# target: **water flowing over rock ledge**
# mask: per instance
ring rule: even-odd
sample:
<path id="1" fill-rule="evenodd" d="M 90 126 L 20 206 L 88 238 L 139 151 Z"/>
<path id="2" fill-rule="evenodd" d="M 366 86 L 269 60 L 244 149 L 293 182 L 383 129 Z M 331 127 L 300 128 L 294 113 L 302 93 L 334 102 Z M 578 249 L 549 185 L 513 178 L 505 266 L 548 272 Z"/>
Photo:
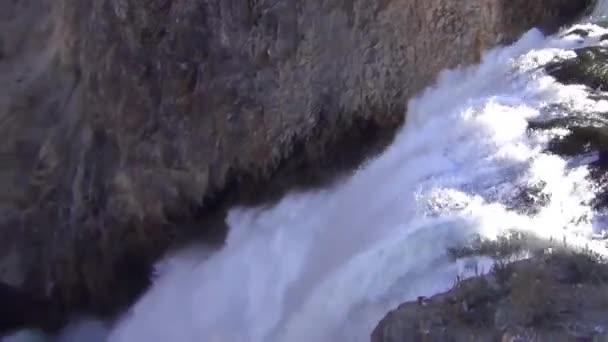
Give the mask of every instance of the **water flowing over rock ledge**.
<path id="1" fill-rule="evenodd" d="M 568 246 L 566 238 L 561 242 L 526 237 L 519 240 L 477 243 L 474 247 L 458 247 L 449 252 L 459 259 L 481 255 L 494 258 L 496 263 L 490 272 L 457 282 L 453 289 L 429 298 L 421 297 L 416 301 L 404 303 L 386 315 L 374 330 L 371 340 L 375 342 L 438 341 L 608 341 L 607 299 L 608 267 L 605 257 Z M 606 191 L 608 184 L 608 107 L 597 104 L 606 103 L 608 86 L 606 42 L 608 35 L 594 33 L 595 26 L 581 25 L 574 29 L 563 32 L 559 37 L 577 39 L 586 46 L 574 49 L 572 54 L 558 58 L 542 67 L 561 84 L 585 87 L 580 96 L 597 105 L 574 109 L 564 104 L 548 104 L 544 109 L 549 116 L 529 122 L 529 129 L 534 132 L 564 130 L 547 144 L 547 151 L 587 165 L 589 172 L 588 177 L 595 185 L 595 194 L 590 204 L 599 217 L 605 217 L 607 210 Z M 542 197 L 542 189 L 525 189 L 523 197 L 518 197 L 527 214 L 535 216 L 535 208 L 543 206 L 552 199 Z M 524 260 L 504 262 L 514 252 L 528 252 Z M 597 223 L 604 233 L 596 239 L 605 239 L 605 220 Z M 594 35 L 590 43 L 585 41 L 590 34 Z"/>
<path id="2" fill-rule="evenodd" d="M 458 2 L 439 0 L 335 1 L 158 1 L 106 0 L 92 2 L 69 0 L 26 0 L 0 3 L 0 80 L 3 92 L 0 96 L 0 183 L 0 281 L 48 297 L 61 312 L 89 311 L 110 316 L 128 305 L 146 287 L 151 264 L 169 248 L 211 229 L 212 224 L 205 221 L 212 213 L 250 193 L 258 195 L 269 183 L 280 189 L 289 188 L 303 174 L 319 175 L 345 161 L 336 156 L 361 157 L 362 146 L 373 140 L 384 140 L 401 125 L 407 100 L 430 83 L 441 70 L 478 61 L 482 49 L 513 40 L 535 24 L 552 29 L 581 12 L 590 1 L 546 0 L 485 0 Z"/>

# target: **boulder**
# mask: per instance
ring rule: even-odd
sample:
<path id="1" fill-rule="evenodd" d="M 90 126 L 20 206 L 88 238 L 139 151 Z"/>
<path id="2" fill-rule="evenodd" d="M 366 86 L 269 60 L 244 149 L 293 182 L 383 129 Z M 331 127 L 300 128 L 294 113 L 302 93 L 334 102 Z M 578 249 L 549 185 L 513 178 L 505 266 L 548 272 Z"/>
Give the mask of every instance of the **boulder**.
<path id="1" fill-rule="evenodd" d="M 553 138 L 548 145 L 548 151 L 563 156 L 570 157 L 590 153 L 598 155 L 595 161 L 589 164 L 590 175 L 598 190 L 592 204 L 596 210 L 603 211 L 608 207 L 608 147 L 608 112 L 589 109 L 584 111 L 571 109 L 567 106 L 551 104 L 544 109 L 553 117 L 552 119 L 530 122 L 529 127 L 534 130 L 546 130 L 558 128 L 567 129 L 568 133 Z M 604 101 L 608 99 L 608 50 L 602 46 L 590 46 L 574 50 L 576 56 L 568 59 L 558 59 L 546 65 L 545 69 L 547 73 L 563 84 L 586 85 L 588 92 L 587 98 L 594 101 Z M 573 34 L 586 35 L 587 33 L 580 29 L 569 33 Z M 606 40 L 602 36 L 600 40 Z"/>
<path id="2" fill-rule="evenodd" d="M 559 251 L 508 264 L 500 263 L 488 274 L 457 282 L 454 288 L 447 292 L 431 297 L 405 303 L 385 316 L 375 329 L 371 338 L 372 342 L 447 341 L 460 342 L 519 341 L 523 342 L 544 341 L 604 341 L 608 339 L 606 283 L 608 279 L 608 265 L 595 255 L 581 252 Z"/>
<path id="3" fill-rule="evenodd" d="M 608 57 L 608 48 L 601 46 L 591 46 L 574 50 L 576 57 L 563 60 L 559 60 L 548 64 L 545 68 L 548 74 L 554 77 L 560 82 L 564 84 L 583 84 L 595 90 L 608 90 Z"/>
<path id="4" fill-rule="evenodd" d="M 387 142 L 402 123 L 407 100 L 431 83 L 442 69 L 477 62 L 483 49 L 512 41 L 533 25 L 551 30 L 582 12 L 592 1 L 558 0 L 474 0 L 462 2 L 443 0 L 315 0 L 311 1 L 231 0 L 97 0 L 0 0 L 0 282 L 54 299 L 62 313 L 86 311 L 111 316 L 129 304 L 147 285 L 151 265 L 168 250 L 204 233 L 222 240 L 221 210 L 230 204 L 259 202 L 266 195 L 279 194 L 298 185 L 321 182 L 338 171 L 352 166 Z"/>

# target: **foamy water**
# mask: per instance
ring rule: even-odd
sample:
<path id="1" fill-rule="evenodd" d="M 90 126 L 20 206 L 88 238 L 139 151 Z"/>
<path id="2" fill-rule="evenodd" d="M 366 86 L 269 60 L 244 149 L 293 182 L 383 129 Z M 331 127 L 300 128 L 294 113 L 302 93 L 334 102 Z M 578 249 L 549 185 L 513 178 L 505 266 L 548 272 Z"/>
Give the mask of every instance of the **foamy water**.
<path id="1" fill-rule="evenodd" d="M 599 37 L 608 30 L 588 24 L 578 26 L 593 30 L 586 39 L 574 35 L 546 38 L 537 30 L 529 31 L 514 45 L 489 51 L 478 66 L 443 73 L 435 84 L 409 103 L 406 124 L 389 148 L 333 188 L 288 195 L 270 209 L 233 208 L 227 218 L 230 231 L 225 247 L 215 253 L 196 248 L 176 254 L 159 263 L 154 287 L 109 331 L 104 326 L 76 324 L 59 339 L 63 342 L 92 341 L 127 342 L 183 342 L 216 341 L 229 342 L 368 341 L 373 328 L 386 313 L 402 302 L 449 289 L 457 277 L 472 274 L 463 262 L 451 262 L 445 250 L 475 233 L 491 238 L 511 229 L 529 231 L 544 237 L 565 238 L 571 245 L 586 245 L 602 254 L 606 252 L 604 244 L 592 238 L 603 230 L 589 204 L 595 193 L 594 185 L 589 181 L 587 165 L 596 156 L 588 155 L 568 160 L 542 152 L 551 138 L 565 133 L 559 130 L 533 133 L 527 130 L 527 121 L 548 118 L 544 106 L 557 103 L 579 110 L 606 110 L 608 102 L 588 100 L 583 87 L 560 85 L 538 68 L 556 57 L 572 57 L 571 49 L 599 43 Z M 510 209 L 509 205 L 522 188 L 545 183 L 543 191 L 552 199 L 531 217 Z M 479 259 L 479 269 L 487 269 L 492 261 Z M 599 8 L 604 9 L 606 1 L 600 1 Z"/>

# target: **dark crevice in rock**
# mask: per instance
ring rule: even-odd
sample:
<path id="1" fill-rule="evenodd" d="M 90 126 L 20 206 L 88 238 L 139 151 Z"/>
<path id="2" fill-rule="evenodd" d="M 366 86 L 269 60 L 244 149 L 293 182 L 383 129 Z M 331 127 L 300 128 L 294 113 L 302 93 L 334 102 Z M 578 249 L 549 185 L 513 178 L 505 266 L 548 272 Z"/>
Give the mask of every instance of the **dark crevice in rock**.
<path id="1" fill-rule="evenodd" d="M 396 118 L 393 122 L 381 124 L 372 119 L 356 119 L 350 123 L 338 123 L 340 135 L 335 135 L 324 129 L 321 122 L 316 130 L 305 137 L 295 139 L 290 143 L 289 156 L 278 161 L 267 176 L 271 181 L 259 178 L 245 170 L 230 172 L 225 188 L 208 196 L 205 202 L 205 207 L 214 212 L 218 206 L 233 205 L 256 205 L 262 203 L 270 203 L 276 201 L 288 191 L 295 191 L 329 186 L 347 172 L 357 167 L 367 158 L 380 152 L 392 141 L 395 134 L 403 123 L 404 115 L 398 115 L 404 108 L 399 108 L 392 117 Z M 356 118 L 361 117 L 374 117 L 365 115 L 351 115 Z"/>

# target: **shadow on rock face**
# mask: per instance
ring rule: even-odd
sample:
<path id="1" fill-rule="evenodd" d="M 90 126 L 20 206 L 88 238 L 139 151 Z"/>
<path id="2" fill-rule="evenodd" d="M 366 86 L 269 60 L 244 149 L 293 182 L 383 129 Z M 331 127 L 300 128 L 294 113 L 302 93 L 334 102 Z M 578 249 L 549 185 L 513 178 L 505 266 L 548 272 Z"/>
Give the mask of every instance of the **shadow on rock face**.
<path id="1" fill-rule="evenodd" d="M 584 15 L 590 12 L 595 2 L 594 0 L 542 0 L 538 1 L 518 0 L 500 0 L 501 7 L 499 12 L 503 19 L 503 23 L 502 30 L 506 33 L 518 28 L 518 23 L 525 22 L 531 27 L 537 27 L 547 34 L 553 33 L 565 25 L 572 23 Z M 523 13 L 537 13 L 537 16 L 527 16 Z"/>
<path id="2" fill-rule="evenodd" d="M 30 294 L 0 282 L 0 336 L 7 333 L 26 327 L 36 327 L 51 332 L 58 330 L 61 326 L 61 318 L 55 310 L 54 304 L 47 300 L 36 295 Z"/>

